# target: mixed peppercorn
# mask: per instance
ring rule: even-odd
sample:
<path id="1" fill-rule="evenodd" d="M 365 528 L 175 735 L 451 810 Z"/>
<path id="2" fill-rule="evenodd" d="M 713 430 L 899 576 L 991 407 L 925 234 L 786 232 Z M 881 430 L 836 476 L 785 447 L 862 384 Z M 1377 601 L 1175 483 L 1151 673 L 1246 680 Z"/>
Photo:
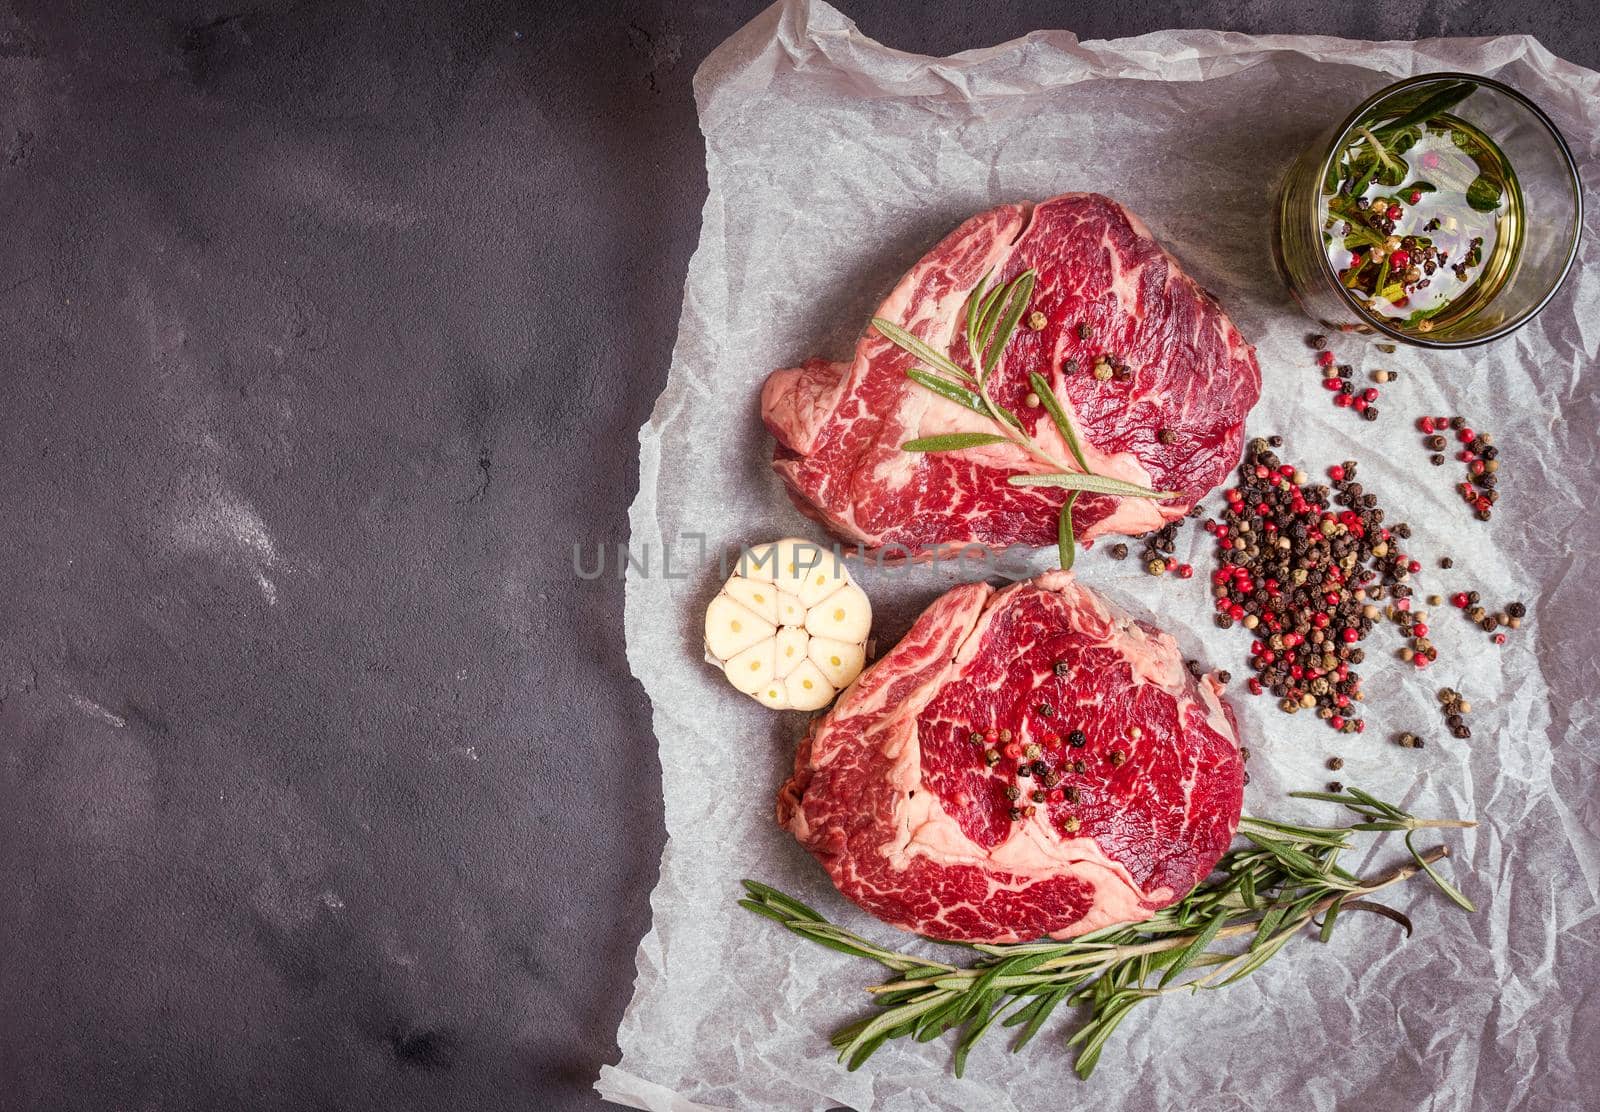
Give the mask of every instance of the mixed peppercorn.
<path id="1" fill-rule="evenodd" d="M 1456 486 L 1458 492 L 1466 503 L 1472 507 L 1478 520 L 1489 521 L 1492 516 L 1492 508 L 1498 500 L 1499 453 L 1489 433 L 1479 432 L 1468 425 L 1462 416 L 1424 416 L 1418 419 L 1418 428 L 1424 435 L 1423 445 L 1430 451 L 1430 462 L 1435 466 L 1442 466 L 1451 439 L 1461 445 L 1455 457 L 1466 465 L 1466 478 Z"/>
<path id="2" fill-rule="evenodd" d="M 1326 389 L 1333 392 L 1333 401 L 1336 407 L 1351 409 L 1367 421 L 1376 421 L 1379 415 L 1379 410 L 1376 404 L 1381 394 L 1375 385 L 1358 390 L 1353 380 L 1354 370 L 1351 364 L 1336 364 L 1333 353 L 1325 348 L 1318 353 L 1317 364 L 1323 377 L 1322 382 Z M 1379 371 L 1374 373 L 1374 382 L 1387 382 L 1396 376 L 1393 372 Z M 1313 341 L 1323 338 L 1314 336 Z"/>
<path id="3" fill-rule="evenodd" d="M 1285 712 L 1312 711 L 1342 732 L 1363 732 L 1361 678 L 1354 668 L 1366 658 L 1359 643 L 1385 614 L 1384 601 L 1392 615 L 1410 612 L 1412 587 L 1406 582 L 1421 566 L 1399 548 L 1411 531 L 1403 522 L 1388 528 L 1375 496 L 1357 482 L 1355 460 L 1329 468 L 1331 484 L 1311 483 L 1305 473 L 1278 458 L 1282 437 L 1252 440 L 1241 468 L 1239 485 L 1226 491 L 1227 508 L 1219 521 L 1206 521 L 1206 527 L 1217 539 L 1218 567 L 1211 580 L 1219 627 L 1241 624 L 1256 634 L 1250 657 L 1255 675 L 1247 682 L 1252 694 L 1270 691 Z M 1425 667 L 1438 656 L 1423 628 L 1417 635 L 1424 643 L 1411 654 L 1414 667 Z"/>
<path id="4" fill-rule="evenodd" d="M 968 743 L 979 752 L 984 765 L 997 774 L 996 784 L 1005 804 L 1007 818 L 1016 823 L 1034 817 L 1045 804 L 1078 804 L 1081 800 L 1081 789 L 1066 782 L 1068 776 L 1088 774 L 1091 761 L 1103 761 L 1115 769 L 1127 761 L 1128 752 L 1118 744 L 1097 753 L 1089 751 L 1086 733 L 1080 728 L 1060 729 L 1057 708 L 1050 701 L 1041 701 L 1032 707 L 1039 741 L 1023 743 L 1011 729 L 994 727 L 967 731 Z M 1057 817 L 1057 825 L 1068 834 L 1077 831 L 1081 820 L 1070 814 Z M 1053 664 L 1053 672 L 1059 679 L 1071 675 L 1071 666 L 1064 661 Z M 1137 726 L 1127 728 L 1128 741 L 1136 741 L 1143 733 Z"/>
<path id="5" fill-rule="evenodd" d="M 1143 543 L 1139 558 L 1141 565 L 1147 573 L 1153 576 L 1161 576 L 1171 573 L 1182 579 L 1193 577 L 1194 570 L 1191 564 L 1180 562 L 1175 556 L 1177 534 L 1185 519 L 1181 519 L 1169 523 L 1160 529 L 1144 533 L 1138 539 Z M 1127 558 L 1130 551 L 1128 544 L 1118 542 L 1108 549 L 1110 557 L 1119 561 Z M 1189 512 L 1188 517 L 1198 517 L 1202 511 L 1198 506 Z"/>

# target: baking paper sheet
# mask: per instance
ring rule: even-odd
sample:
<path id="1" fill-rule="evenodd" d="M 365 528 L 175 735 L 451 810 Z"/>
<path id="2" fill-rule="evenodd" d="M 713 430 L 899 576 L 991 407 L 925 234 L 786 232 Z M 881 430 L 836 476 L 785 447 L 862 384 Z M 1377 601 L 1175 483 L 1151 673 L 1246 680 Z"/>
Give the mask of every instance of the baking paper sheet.
<path id="1" fill-rule="evenodd" d="M 696 76 L 710 187 L 668 383 L 641 437 L 641 485 L 631 513 L 633 559 L 626 599 L 627 656 L 653 702 L 669 837 L 631 1004 L 617 1033 L 623 1056 L 596 1086 L 610 1100 L 647 1109 L 1015 1109 L 1088 1103 L 1099 1109 L 1592 1108 L 1600 1087 L 1600 805 L 1596 724 L 1595 484 L 1600 303 L 1600 239 L 1591 216 L 1580 260 L 1565 289 L 1533 325 L 1489 348 L 1453 354 L 1384 353 L 1363 340 L 1334 342 L 1363 381 L 1375 367 L 1398 369 L 1374 424 L 1330 405 L 1303 339 L 1311 329 L 1276 280 L 1269 259 L 1269 211 L 1278 175 L 1312 137 L 1374 90 L 1406 74 L 1449 69 L 1496 75 L 1545 106 L 1573 145 L 1594 203 L 1600 76 L 1558 60 L 1530 37 L 1391 43 L 1179 31 L 1088 44 L 1054 31 L 942 60 L 913 56 L 871 41 L 829 6 L 798 1 L 776 5 L 718 49 Z M 973 1052 L 964 1081 L 949 1074 L 949 1042 L 888 1045 L 854 1075 L 837 1065 L 827 1034 L 864 1011 L 877 966 L 814 946 L 735 906 L 741 877 L 764 879 L 888 945 L 910 941 L 842 900 L 821 870 L 773 821 L 773 794 L 787 773 L 804 717 L 765 711 L 701 661 L 700 618 L 720 579 L 715 553 L 789 534 L 823 536 L 791 507 L 767 465 L 772 445 L 757 416 L 765 374 L 813 355 L 847 358 L 867 317 L 903 271 L 966 215 L 1000 202 L 1086 189 L 1106 192 L 1134 209 L 1258 346 L 1265 387 L 1248 432 L 1287 434 L 1287 453 L 1311 471 L 1351 456 L 1392 517 L 1413 523 L 1420 595 L 1478 588 L 1492 605 L 1522 598 L 1533 615 L 1502 649 L 1447 606 L 1431 622 L 1442 659 L 1424 675 L 1388 664 L 1399 634 L 1386 625 L 1367 640 L 1368 732 L 1352 738 L 1238 692 L 1234 700 L 1253 759 L 1247 813 L 1332 822 L 1337 809 L 1284 797 L 1331 780 L 1324 761 L 1342 755 L 1341 778 L 1427 815 L 1477 817 L 1478 829 L 1450 836 L 1452 873 L 1481 906 L 1469 917 L 1417 881 L 1393 895 L 1418 925 L 1410 943 L 1377 916 L 1348 916 L 1328 946 L 1308 937 L 1235 988 L 1143 1005 L 1118 1031 L 1090 1082 L 1072 1076 L 1064 1010 L 1020 1057 L 993 1034 Z M 1243 677 L 1249 635 L 1212 625 L 1204 577 L 1155 580 L 1106 556 L 1106 541 L 1077 562 L 1085 582 L 1176 633 L 1187 654 Z M 1458 413 L 1494 433 L 1503 452 L 1502 499 L 1491 524 L 1475 522 L 1453 491 L 1461 465 L 1430 468 L 1412 420 L 1424 412 Z M 863 574 L 886 646 L 956 575 L 924 566 Z M 1448 739 L 1433 694 L 1441 683 L 1460 688 L 1474 704 L 1471 742 Z M 1393 840 L 1353 856 L 1362 871 L 1385 869 L 1404 853 Z M 1210 539 L 1192 527 L 1181 534 L 1179 556 L 1208 569 Z M 1428 748 L 1402 751 L 1389 740 L 1401 729 L 1424 735 Z M 1020 562 L 1039 571 L 1055 556 L 1046 550 Z M 714 559 L 697 562 L 700 534 Z"/>

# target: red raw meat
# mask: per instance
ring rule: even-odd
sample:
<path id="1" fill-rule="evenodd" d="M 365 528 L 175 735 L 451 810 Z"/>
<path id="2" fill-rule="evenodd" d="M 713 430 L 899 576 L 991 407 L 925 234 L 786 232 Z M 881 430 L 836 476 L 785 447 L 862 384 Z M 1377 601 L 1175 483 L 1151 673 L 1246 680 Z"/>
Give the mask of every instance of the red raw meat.
<path id="1" fill-rule="evenodd" d="M 991 394 L 1021 417 L 1031 434 L 1058 460 L 1071 458 L 1046 411 L 1024 405 L 1030 371 L 1049 379 L 1074 423 L 1092 471 L 1182 495 L 1168 502 L 1081 495 L 1074 511 L 1075 532 L 1083 542 L 1108 533 L 1140 534 L 1181 516 L 1224 478 L 1240 457 L 1245 418 L 1259 396 L 1260 374 L 1255 354 L 1214 299 L 1183 272 L 1134 214 L 1106 196 L 1079 193 L 1030 204 L 1005 204 L 968 219 L 911 269 L 876 314 L 900 325 L 969 370 L 964 333 L 964 304 L 971 290 L 991 271 L 1003 282 L 1033 267 L 1038 275 L 1031 306 L 1047 318 L 1044 328 L 1018 327 L 993 374 Z M 913 556 L 974 542 L 990 547 L 1054 545 L 1064 489 L 1007 485 L 1012 473 L 1051 469 L 1009 445 L 927 454 L 901 452 L 905 440 L 952 431 L 995 431 L 986 418 L 929 392 L 905 377 L 915 358 L 869 328 L 849 364 L 816 360 L 770 375 L 762 391 L 762 417 L 777 440 L 773 464 L 798 507 L 840 537 L 870 550 L 902 545 Z M 1127 366 L 1127 376 L 1099 382 L 1090 370 L 1101 355 Z"/>
<path id="2" fill-rule="evenodd" d="M 1207 875 L 1229 844 L 1241 816 L 1244 771 L 1233 714 L 1210 675 L 1198 681 L 1185 669 L 1175 640 L 1119 611 L 1059 570 L 999 591 L 980 582 L 953 589 L 924 612 L 901 642 L 860 677 L 828 714 L 815 720 L 798 753 L 794 775 L 778 795 L 778 821 L 820 860 L 844 895 L 889 924 L 938 939 L 993 942 L 1070 937 L 1116 923 L 1138 921 L 1179 900 Z M 991 767 L 985 753 L 992 747 L 1002 755 Z"/>

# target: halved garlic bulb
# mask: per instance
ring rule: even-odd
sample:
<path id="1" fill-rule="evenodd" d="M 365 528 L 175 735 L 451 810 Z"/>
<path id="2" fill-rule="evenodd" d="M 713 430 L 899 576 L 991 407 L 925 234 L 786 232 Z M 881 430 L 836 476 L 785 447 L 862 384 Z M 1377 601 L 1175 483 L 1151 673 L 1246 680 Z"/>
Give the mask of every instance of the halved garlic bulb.
<path id="1" fill-rule="evenodd" d="M 790 538 L 751 549 L 707 609 L 704 642 L 708 657 L 720 666 L 735 688 L 774 709 L 818 710 L 825 706 L 862 671 L 871 619 L 870 602 L 842 563 L 829 549 L 808 541 Z"/>

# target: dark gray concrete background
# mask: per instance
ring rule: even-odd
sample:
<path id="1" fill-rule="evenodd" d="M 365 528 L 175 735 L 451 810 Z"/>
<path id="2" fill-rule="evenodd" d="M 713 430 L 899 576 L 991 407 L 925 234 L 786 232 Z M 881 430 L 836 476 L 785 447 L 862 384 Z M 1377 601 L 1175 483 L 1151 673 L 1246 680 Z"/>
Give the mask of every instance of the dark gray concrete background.
<path id="1" fill-rule="evenodd" d="M 665 377 L 705 183 L 689 79 L 704 55 L 763 6 L 759 3 L 424 4 L 406 8 L 329 2 L 128 4 L 0 2 L 0 1040 L 0 1109 L 554 1109 L 598 1106 L 589 1089 L 626 1003 L 664 834 L 648 709 L 623 660 L 620 583 L 573 578 L 571 544 L 623 540 L 636 478 L 635 435 Z M 1577 4 L 1459 2 L 978 3 L 844 0 L 866 32 L 914 52 L 950 53 L 1052 26 L 1100 38 L 1178 26 L 1395 38 L 1530 31 L 1573 62 L 1600 65 L 1600 29 Z"/>

